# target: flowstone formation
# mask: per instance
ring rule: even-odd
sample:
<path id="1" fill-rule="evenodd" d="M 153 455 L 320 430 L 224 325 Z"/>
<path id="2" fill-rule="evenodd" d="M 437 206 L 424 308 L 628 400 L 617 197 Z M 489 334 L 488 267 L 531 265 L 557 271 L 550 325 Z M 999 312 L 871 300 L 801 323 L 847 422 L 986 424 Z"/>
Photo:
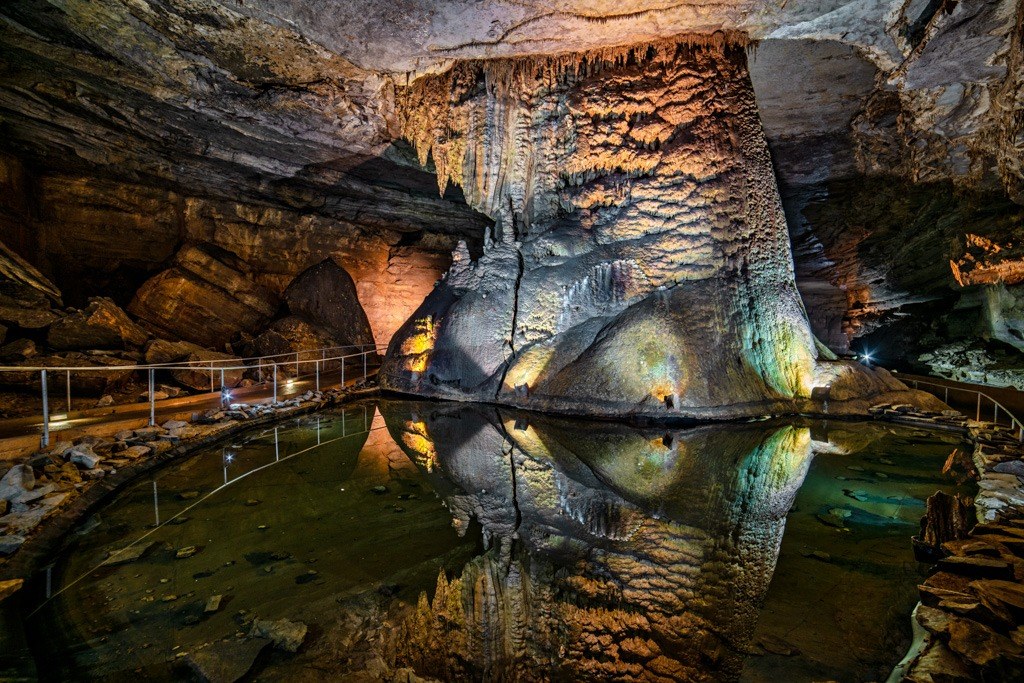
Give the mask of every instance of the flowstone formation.
<path id="1" fill-rule="evenodd" d="M 810 396 L 817 353 L 795 285 L 786 226 L 739 36 L 718 34 L 644 47 L 559 56 L 459 63 L 446 73 L 421 78 L 398 95 L 404 136 L 414 143 L 424 164 L 432 158 L 442 190 L 449 181 L 460 184 L 470 205 L 494 219 L 495 225 L 482 257 L 472 262 L 465 248 L 458 250 L 452 270 L 393 339 L 380 379 L 387 389 L 454 399 L 483 400 L 577 413 L 678 415 L 700 417 L 748 414 Z"/>

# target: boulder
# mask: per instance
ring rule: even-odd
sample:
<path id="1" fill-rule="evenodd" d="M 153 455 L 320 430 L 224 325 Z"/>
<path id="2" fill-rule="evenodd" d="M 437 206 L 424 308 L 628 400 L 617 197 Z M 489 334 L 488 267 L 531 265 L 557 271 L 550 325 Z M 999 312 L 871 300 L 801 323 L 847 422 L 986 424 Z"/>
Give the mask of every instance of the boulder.
<path id="1" fill-rule="evenodd" d="M 253 339 L 246 348 L 247 354 L 254 356 L 265 356 L 288 354 L 279 359 L 279 374 L 295 375 L 294 353 L 298 351 L 300 361 L 319 359 L 320 352 L 308 353 L 308 351 L 327 347 L 344 345 L 324 329 L 298 316 L 288 316 L 275 322 L 265 331 Z M 302 373 L 313 373 L 313 365 L 304 364 L 299 366 Z M 337 362 L 325 364 L 321 369 L 333 369 L 337 367 Z"/>
<path id="2" fill-rule="evenodd" d="M 372 345 L 374 340 L 367 316 L 359 300 L 354 281 L 346 270 L 330 259 L 326 259 L 300 273 L 289 285 L 284 294 L 289 310 L 295 316 L 300 316 L 313 325 L 323 330 L 340 345 Z"/>
<path id="3" fill-rule="evenodd" d="M 17 339 L 7 344 L 0 348 L 0 361 L 6 362 L 19 361 L 24 361 L 36 355 L 37 351 L 35 343 L 27 339 Z"/>
<path id="4" fill-rule="evenodd" d="M 302 644 L 307 634 L 307 625 L 301 622 L 294 622 L 286 619 L 272 620 L 253 620 L 249 637 L 256 637 L 269 638 L 277 648 L 293 653 L 297 651 Z"/>
<path id="5" fill-rule="evenodd" d="M 210 368 L 213 367 L 213 384 L 214 390 L 218 389 L 221 381 L 219 368 L 226 366 L 238 366 L 242 364 L 238 358 L 228 354 L 204 350 L 196 350 L 187 357 L 186 361 L 195 366 L 195 369 L 178 369 L 171 372 L 175 380 L 181 384 L 192 389 L 208 392 L 211 388 L 211 375 Z M 235 387 L 241 382 L 244 370 L 225 370 L 224 377 L 224 384 L 228 387 Z"/>
<path id="6" fill-rule="evenodd" d="M 47 342 L 50 347 L 60 350 L 95 349 L 127 349 L 144 345 L 149 336 L 147 332 L 129 318 L 111 299 L 103 297 L 89 299 L 89 304 L 85 309 L 62 318 L 51 325 L 47 337 Z"/>
<path id="7" fill-rule="evenodd" d="M 52 324 L 60 318 L 58 314 L 48 308 L 37 308 L 20 305 L 6 297 L 0 296 L 0 321 L 24 329 L 42 329 Z"/>
<path id="8" fill-rule="evenodd" d="M 127 309 L 145 326 L 162 336 L 181 339 L 204 346 L 221 348 L 241 331 L 251 332 L 266 323 L 277 312 L 278 300 L 275 294 L 253 280 L 245 263 L 229 252 L 210 245 L 188 244 L 178 252 L 173 266 L 145 282 L 136 293 Z"/>
<path id="9" fill-rule="evenodd" d="M 13 500 L 32 490 L 35 486 L 35 477 L 32 468 L 26 464 L 19 464 L 13 466 L 0 480 L 0 499 L 7 501 Z"/>
<path id="10" fill-rule="evenodd" d="M 145 363 L 150 364 L 165 364 L 178 362 L 188 358 L 192 353 L 207 351 L 202 347 L 185 341 L 170 341 L 162 339 L 153 339 L 145 348 Z"/>

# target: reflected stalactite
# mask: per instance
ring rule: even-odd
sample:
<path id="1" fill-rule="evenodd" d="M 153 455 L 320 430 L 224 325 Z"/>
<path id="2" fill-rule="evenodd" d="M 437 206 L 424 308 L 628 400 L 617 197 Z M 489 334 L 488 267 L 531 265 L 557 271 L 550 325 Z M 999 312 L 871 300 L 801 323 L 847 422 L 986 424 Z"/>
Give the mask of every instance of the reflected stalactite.
<path id="1" fill-rule="evenodd" d="M 382 411 L 394 437 L 417 462 L 426 450 L 437 454 L 437 472 L 457 487 L 444 497 L 456 519 L 476 518 L 484 531 L 486 550 L 451 579 L 440 575 L 433 599 L 422 596 L 416 609 L 396 630 L 390 646 L 397 666 L 411 666 L 424 675 L 491 680 L 718 680 L 737 676 L 775 565 L 786 517 L 812 457 L 810 429 L 799 427 L 738 426 L 655 433 L 615 424 L 592 424 L 582 431 L 577 423 L 548 417 L 507 415 L 492 408 L 417 404 L 383 404 Z M 408 448 L 407 425 L 416 425 L 419 450 Z"/>

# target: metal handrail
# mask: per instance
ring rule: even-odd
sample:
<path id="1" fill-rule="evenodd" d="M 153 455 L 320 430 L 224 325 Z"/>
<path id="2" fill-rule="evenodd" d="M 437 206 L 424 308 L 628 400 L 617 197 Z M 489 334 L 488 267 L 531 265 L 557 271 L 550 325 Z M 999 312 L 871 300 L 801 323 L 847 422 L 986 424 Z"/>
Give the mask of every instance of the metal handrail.
<path id="1" fill-rule="evenodd" d="M 0 372 L 35 372 L 46 370 L 65 372 L 104 371 L 119 372 L 150 369 L 163 370 L 194 370 L 198 368 L 205 369 L 209 368 L 230 370 L 235 369 L 251 369 L 253 364 L 237 366 L 223 366 L 218 364 L 233 361 L 261 361 L 275 358 L 296 357 L 303 354 L 349 348 L 371 349 L 353 354 L 297 361 L 304 363 L 310 363 L 317 360 L 326 361 L 359 356 L 380 349 L 386 349 L 387 345 L 349 345 L 351 346 L 330 347 L 302 350 L 264 356 L 240 358 L 231 358 L 195 361 L 189 361 L 182 363 L 140 364 L 102 366 L 0 366 Z M 288 363 L 296 362 L 289 359 Z"/>
<path id="2" fill-rule="evenodd" d="M 268 382 L 263 374 L 263 367 L 271 368 L 273 392 L 271 401 L 276 404 L 278 396 L 278 366 L 295 364 L 296 378 L 302 377 L 300 367 L 302 363 L 314 365 L 315 389 L 320 390 L 321 364 L 340 361 L 340 388 L 345 386 L 346 360 L 362 357 L 363 380 L 368 377 L 368 357 L 387 347 L 380 345 L 362 345 L 346 347 L 327 347 L 249 358 L 260 362 L 256 364 L 240 365 L 209 365 L 173 364 L 68 367 L 54 366 L 27 367 L 23 366 L 0 367 L 0 372 L 40 372 L 43 419 L 40 443 L 43 448 L 50 444 L 49 384 L 47 380 L 47 372 L 67 373 L 67 413 L 71 413 L 71 372 L 133 372 L 137 370 L 148 370 L 149 426 L 155 425 L 155 371 L 160 370 L 175 370 L 204 371 L 208 369 L 210 373 L 210 394 L 216 393 L 215 371 L 220 370 L 220 390 L 222 407 L 230 402 L 230 388 L 225 385 L 225 372 L 258 369 L 261 384 Z M 327 357 L 325 352 L 343 348 L 364 348 L 358 353 Z M 320 353 L 322 357 L 300 360 L 301 353 Z M 288 356 L 287 362 L 269 360 Z"/>
<path id="3" fill-rule="evenodd" d="M 944 389 L 944 402 L 948 404 L 950 390 L 964 392 L 977 395 L 976 421 L 981 421 L 981 398 L 987 399 L 994 405 L 993 422 L 998 424 L 998 417 L 1000 408 L 1010 418 L 1010 427 L 1016 427 L 1018 431 L 1018 440 L 1024 442 L 1024 423 L 1020 420 L 1007 408 L 991 396 L 979 390 L 965 387 L 947 385 L 914 379 L 909 380 L 913 384 L 915 389 L 919 389 L 919 384 Z"/>

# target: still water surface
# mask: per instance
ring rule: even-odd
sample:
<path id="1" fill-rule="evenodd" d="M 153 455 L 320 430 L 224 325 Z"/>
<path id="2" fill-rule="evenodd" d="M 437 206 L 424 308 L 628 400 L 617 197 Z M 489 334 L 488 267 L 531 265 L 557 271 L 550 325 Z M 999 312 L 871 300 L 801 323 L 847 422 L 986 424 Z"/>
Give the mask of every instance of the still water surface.
<path id="1" fill-rule="evenodd" d="M 883 680 L 909 643 L 909 617 L 925 567 L 914 561 L 909 542 L 932 492 L 963 490 L 942 468 L 958 439 L 875 423 L 765 422 L 670 431 L 576 421 L 464 404 L 375 401 L 281 425 L 172 465 L 128 488 L 81 525 L 49 574 L 50 600 L 43 576 L 0 615 L 0 675 L 51 680 L 189 679 L 195 658 L 243 672 L 253 658 L 251 680 L 373 680 L 400 670 L 445 680 Z M 301 621 L 310 627 L 298 654 L 247 645 L 251 619 Z M 206 611 L 212 596 L 221 596 L 218 609 Z"/>

